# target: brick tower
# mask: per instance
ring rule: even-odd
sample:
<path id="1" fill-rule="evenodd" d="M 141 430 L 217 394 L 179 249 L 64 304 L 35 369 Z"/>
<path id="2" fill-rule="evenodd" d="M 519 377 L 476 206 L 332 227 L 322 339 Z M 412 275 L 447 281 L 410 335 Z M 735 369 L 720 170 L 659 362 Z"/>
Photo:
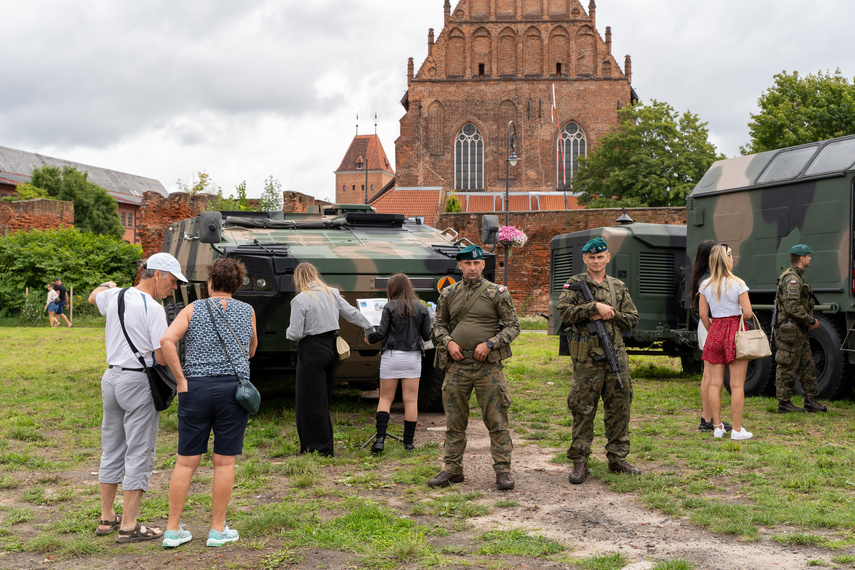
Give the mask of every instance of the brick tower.
<path id="1" fill-rule="evenodd" d="M 541 192 L 570 188 L 573 173 L 578 167 L 578 160 L 619 122 L 616 111 L 636 99 L 631 84 L 630 57 L 626 56 L 622 71 L 611 53 L 611 29 L 606 27 L 604 40 L 596 29 L 596 5 L 590 0 L 587 13 L 578 0 L 460 0 L 452 12 L 449 0 L 445 0 L 445 26 L 435 40 L 433 28 L 428 31 L 428 54 L 416 74 L 410 57 L 408 69 L 408 88 L 402 103 L 407 111 L 400 121 L 400 135 L 396 142 L 396 187 L 440 187 L 445 191 L 504 191 L 509 121 L 513 120 L 516 128 L 516 153 L 522 160 L 510 169 L 509 186 L 515 192 Z M 553 91 L 557 114 L 553 122 Z"/>
<path id="2" fill-rule="evenodd" d="M 336 178 L 336 203 L 364 204 L 383 188 L 395 175 L 378 136 L 374 135 L 356 135 L 346 153 L 339 167 L 335 172 Z"/>

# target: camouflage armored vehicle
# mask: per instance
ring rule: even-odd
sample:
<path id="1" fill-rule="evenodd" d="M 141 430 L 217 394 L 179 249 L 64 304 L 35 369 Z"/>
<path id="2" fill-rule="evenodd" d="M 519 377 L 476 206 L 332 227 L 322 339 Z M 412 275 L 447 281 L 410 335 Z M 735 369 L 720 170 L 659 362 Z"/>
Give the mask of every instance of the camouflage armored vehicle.
<path id="1" fill-rule="evenodd" d="M 814 311 L 821 328 L 808 332 L 817 368 L 817 379 L 820 398 L 839 397 L 850 391 L 855 360 L 855 274 L 853 222 L 855 211 L 855 135 L 715 162 L 690 194 L 687 201 L 687 251 L 694 252 L 701 241 L 711 239 L 728 244 L 733 250 L 735 274 L 746 281 L 752 305 L 764 329 L 770 332 L 778 276 L 789 266 L 789 248 L 803 242 L 813 249 L 811 266 L 804 274 L 818 300 Z M 756 361 L 746 381 L 746 393 L 760 393 L 774 388 L 775 360 L 771 357 Z"/>
<path id="2" fill-rule="evenodd" d="M 559 355 L 569 355 L 569 347 L 564 325 L 557 310 L 558 301 L 564 284 L 570 276 L 586 271 L 581 252 L 583 245 L 592 238 L 601 237 L 608 241 L 611 258 L 606 270 L 608 274 L 622 280 L 627 286 L 639 312 L 640 320 L 634 329 L 623 333 L 628 352 L 632 354 L 660 353 L 681 358 L 686 371 L 696 371 L 700 354 L 696 350 L 696 322 L 683 301 L 683 270 L 691 264 L 686 254 L 686 226 L 643 223 L 629 223 L 623 225 L 585 230 L 556 236 L 550 242 L 550 334 L 559 334 Z"/>
<path id="3" fill-rule="evenodd" d="M 218 257 L 239 258 L 247 267 L 248 275 L 235 297 L 252 305 L 256 312 L 259 343 L 252 365 L 253 373 L 264 372 L 282 379 L 292 379 L 296 368 L 297 344 L 284 336 L 290 320 L 290 301 L 294 295 L 293 271 L 300 262 L 312 262 L 331 286 L 338 288 L 345 299 L 356 307 L 358 299 L 385 299 L 387 279 L 396 272 L 406 272 L 422 301 L 435 303 L 441 289 L 460 278 L 455 257 L 462 241 L 453 230 L 440 231 L 403 215 L 373 213 L 368 206 L 347 206 L 339 205 L 314 213 L 251 212 L 203 212 L 197 217 L 174 223 L 166 231 L 163 250 L 176 256 L 190 282 L 181 286 L 166 309 L 170 320 L 188 303 L 207 296 L 207 266 Z M 357 384 L 377 386 L 381 344 L 367 344 L 361 329 L 343 320 L 340 334 L 351 346 L 351 357 L 340 363 L 336 379 Z M 419 391 L 419 405 L 424 411 L 441 411 L 441 385 L 433 371 L 433 353 L 431 349 L 425 356 Z M 485 275 L 491 279 L 495 271 L 495 258 L 489 255 Z"/>

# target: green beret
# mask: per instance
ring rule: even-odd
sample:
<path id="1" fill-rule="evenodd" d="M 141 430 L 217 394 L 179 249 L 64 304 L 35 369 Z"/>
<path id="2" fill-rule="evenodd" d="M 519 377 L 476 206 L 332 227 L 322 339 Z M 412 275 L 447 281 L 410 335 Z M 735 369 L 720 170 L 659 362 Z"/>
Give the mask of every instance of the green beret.
<path id="1" fill-rule="evenodd" d="M 473 244 L 468 246 L 460 251 L 456 254 L 456 258 L 458 261 L 463 260 L 478 260 L 484 258 L 482 248 L 478 246 Z"/>
<path id="2" fill-rule="evenodd" d="M 792 255 L 804 256 L 812 253 L 812 251 L 807 245 L 803 244 L 797 244 L 790 249 L 789 253 Z"/>
<path id="3" fill-rule="evenodd" d="M 595 238 L 590 240 L 583 246 L 582 251 L 584 253 L 588 253 L 595 254 L 603 252 L 609 250 L 606 241 L 602 238 Z"/>

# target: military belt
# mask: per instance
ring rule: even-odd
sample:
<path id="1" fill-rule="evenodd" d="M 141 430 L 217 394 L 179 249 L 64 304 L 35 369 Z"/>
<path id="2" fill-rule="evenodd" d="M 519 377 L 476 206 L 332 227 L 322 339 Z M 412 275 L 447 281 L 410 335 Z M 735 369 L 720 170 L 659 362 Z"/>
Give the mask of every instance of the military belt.
<path id="1" fill-rule="evenodd" d="M 473 360 L 475 360 L 475 350 L 461 350 L 461 352 L 464 358 L 464 360 L 468 359 Z"/>

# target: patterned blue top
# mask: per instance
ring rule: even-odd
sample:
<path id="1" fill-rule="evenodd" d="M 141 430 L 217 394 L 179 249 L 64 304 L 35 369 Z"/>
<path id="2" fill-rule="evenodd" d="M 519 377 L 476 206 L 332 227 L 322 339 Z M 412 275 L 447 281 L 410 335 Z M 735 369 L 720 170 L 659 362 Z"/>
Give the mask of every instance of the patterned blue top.
<path id="1" fill-rule="evenodd" d="M 213 328 L 209 312 L 206 306 L 208 299 L 193 301 L 193 310 L 185 340 L 186 354 L 183 370 L 185 377 L 220 376 L 235 375 L 235 369 L 241 378 L 250 379 L 250 374 L 248 361 L 249 347 L 252 336 L 252 308 L 249 304 L 233 299 L 227 299 L 227 310 L 223 311 L 220 299 L 215 298 L 209 303 L 217 328 Z M 228 357 L 224 352 L 216 331 L 218 331 L 228 351 L 235 368 L 231 364 Z M 226 318 L 234 331 L 234 336 L 223 319 Z M 244 350 L 242 350 L 235 339 L 236 334 Z"/>

